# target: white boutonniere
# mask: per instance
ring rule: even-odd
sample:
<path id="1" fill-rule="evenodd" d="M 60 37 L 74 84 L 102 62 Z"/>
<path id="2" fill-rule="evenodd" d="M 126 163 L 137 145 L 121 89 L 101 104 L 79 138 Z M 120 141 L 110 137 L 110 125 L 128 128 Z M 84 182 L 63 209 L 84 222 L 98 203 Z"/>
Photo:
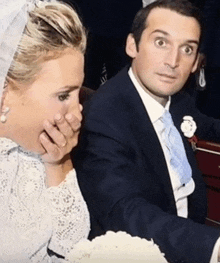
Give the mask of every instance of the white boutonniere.
<path id="1" fill-rule="evenodd" d="M 196 124 L 192 117 L 190 116 L 184 116 L 183 119 L 183 121 L 181 125 L 181 129 L 185 137 L 189 138 L 193 137 L 195 132 L 197 128 Z"/>

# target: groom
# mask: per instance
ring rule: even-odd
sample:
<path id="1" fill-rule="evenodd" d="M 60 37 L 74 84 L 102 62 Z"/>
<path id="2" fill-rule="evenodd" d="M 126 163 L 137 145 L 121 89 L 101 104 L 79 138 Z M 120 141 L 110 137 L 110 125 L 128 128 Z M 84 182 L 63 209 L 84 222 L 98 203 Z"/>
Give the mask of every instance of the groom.
<path id="1" fill-rule="evenodd" d="M 219 230 L 204 225 L 207 210 L 206 189 L 200 172 L 197 167 L 193 151 L 190 146 L 180 127 L 183 122 L 183 117 L 188 116 L 184 124 L 193 128 L 197 126 L 196 135 L 200 138 L 210 140 L 220 141 L 220 121 L 209 118 L 203 115 L 195 108 L 192 100 L 182 89 L 190 74 L 194 73 L 197 69 L 202 28 L 198 11 L 186 0 L 159 0 L 140 10 L 134 20 L 131 33 L 127 38 L 126 53 L 131 57 L 131 66 L 124 69 L 100 88 L 85 108 L 85 124 L 75 162 L 79 183 L 90 212 L 92 225 L 91 238 L 104 233 L 108 230 L 119 231 L 126 231 L 132 235 L 154 240 L 169 262 L 177 262 L 200 263 L 217 262 L 219 246 Z M 170 116 L 169 131 L 168 126 L 164 116 Z M 175 134 L 175 138 L 167 138 L 172 130 Z M 195 129 L 191 133 L 186 135 L 192 136 Z"/>

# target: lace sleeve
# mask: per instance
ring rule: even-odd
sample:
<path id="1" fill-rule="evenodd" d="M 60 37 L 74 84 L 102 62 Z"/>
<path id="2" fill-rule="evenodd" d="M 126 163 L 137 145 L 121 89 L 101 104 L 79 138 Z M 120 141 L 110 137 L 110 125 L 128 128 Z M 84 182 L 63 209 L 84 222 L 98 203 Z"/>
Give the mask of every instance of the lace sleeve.
<path id="1" fill-rule="evenodd" d="M 85 202 L 80 191 L 77 180 L 75 170 L 72 170 L 67 176 L 65 180 L 57 187 L 52 187 L 48 188 L 49 199 L 51 203 L 53 231 L 52 237 L 49 244 L 49 248 L 55 252 L 61 255 L 65 255 L 73 248 L 74 244 L 82 239 L 87 238 L 90 229 L 89 216 L 88 210 Z"/>

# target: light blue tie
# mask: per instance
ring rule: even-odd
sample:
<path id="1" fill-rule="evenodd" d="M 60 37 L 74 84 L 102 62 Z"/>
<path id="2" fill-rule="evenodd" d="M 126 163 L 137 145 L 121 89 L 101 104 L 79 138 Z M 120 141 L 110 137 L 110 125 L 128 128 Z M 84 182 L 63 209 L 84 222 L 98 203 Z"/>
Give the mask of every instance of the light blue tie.
<path id="1" fill-rule="evenodd" d="M 166 109 L 165 112 L 162 117 L 161 119 L 165 127 L 162 133 L 162 139 L 164 142 L 168 150 L 171 160 L 170 159 L 170 164 L 173 170 L 178 174 L 180 182 L 183 185 L 189 182 L 191 178 L 192 174 L 192 171 L 187 159 L 182 139 L 178 131 L 174 125 L 173 122 L 171 115 Z"/>

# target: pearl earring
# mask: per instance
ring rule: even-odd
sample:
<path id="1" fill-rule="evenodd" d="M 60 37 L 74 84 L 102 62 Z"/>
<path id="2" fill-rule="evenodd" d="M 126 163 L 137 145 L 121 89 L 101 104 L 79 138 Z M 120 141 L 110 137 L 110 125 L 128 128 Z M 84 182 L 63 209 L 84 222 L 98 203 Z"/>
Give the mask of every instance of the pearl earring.
<path id="1" fill-rule="evenodd" d="M 3 123 L 5 123 L 7 120 L 7 116 L 6 116 L 10 109 L 9 107 L 4 107 L 6 108 L 2 109 L 2 113 L 0 117 L 0 121 Z"/>

